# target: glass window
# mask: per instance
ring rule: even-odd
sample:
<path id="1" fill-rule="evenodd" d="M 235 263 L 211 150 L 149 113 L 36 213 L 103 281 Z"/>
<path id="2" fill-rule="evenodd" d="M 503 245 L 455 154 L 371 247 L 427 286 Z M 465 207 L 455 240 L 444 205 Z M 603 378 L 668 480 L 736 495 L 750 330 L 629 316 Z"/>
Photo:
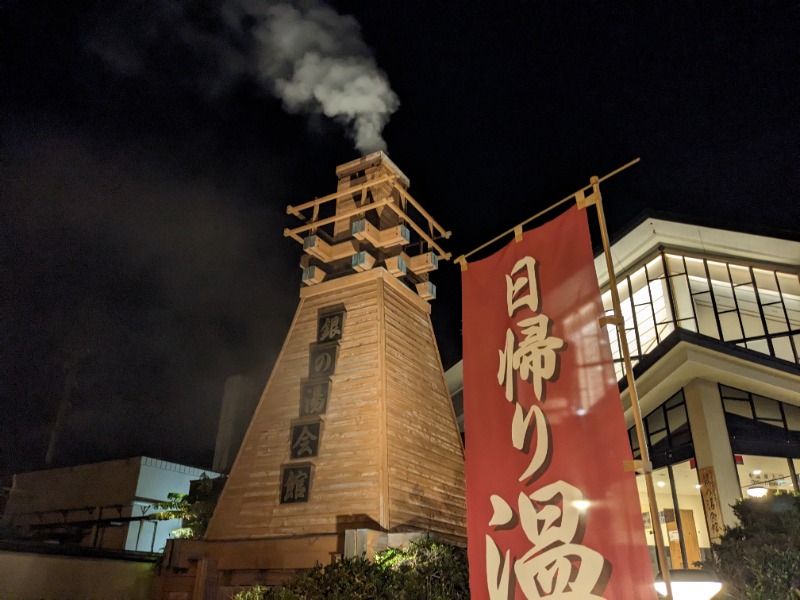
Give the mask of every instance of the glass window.
<path id="1" fill-rule="evenodd" d="M 708 269 L 708 274 L 715 284 L 725 284 L 728 289 L 730 288 L 730 282 L 728 268 L 727 264 L 725 263 L 709 260 L 706 261 Z"/>
<path id="2" fill-rule="evenodd" d="M 646 273 L 646 268 L 642 267 L 629 276 L 629 281 L 631 288 L 635 291 L 646 289 L 648 283 Z M 641 300 L 647 297 L 644 296 L 639 296 L 640 301 Z"/>
<path id="3" fill-rule="evenodd" d="M 660 524 L 654 524 L 651 515 L 645 479 L 645 475 L 637 475 L 636 479 L 647 543 L 650 548 L 651 561 L 657 570 L 656 546 L 654 529 L 655 525 L 660 527 L 666 555 L 670 559 L 669 546 L 669 534 L 667 528 L 667 520 L 674 523 L 674 509 L 668 471 L 666 467 L 653 471 L 652 475 Z M 677 568 L 673 564 L 671 568 Z"/>
<path id="4" fill-rule="evenodd" d="M 729 413 L 750 419 L 754 419 L 752 406 L 748 399 L 743 401 L 731 399 L 726 399 L 724 405 L 725 411 Z"/>
<path id="5" fill-rule="evenodd" d="M 796 362 L 796 359 L 790 336 L 779 336 L 772 338 L 773 349 L 776 357 L 789 362 Z"/>
<path id="6" fill-rule="evenodd" d="M 756 498 L 775 493 L 795 491 L 795 485 L 793 481 L 791 472 L 797 463 L 797 459 L 789 459 L 778 457 L 757 456 L 749 455 L 741 455 L 741 464 L 737 464 L 737 471 L 742 492 L 742 497 L 752 497 Z"/>
<path id="7" fill-rule="evenodd" d="M 755 279 L 756 286 L 758 287 L 760 298 L 762 302 L 768 302 L 778 294 L 778 286 L 775 272 L 756 268 L 754 268 L 753 272 Z"/>
<path id="8" fill-rule="evenodd" d="M 654 466 L 659 467 L 679 462 L 690 458 L 694 453 L 691 437 L 689 430 L 683 390 L 681 390 L 643 418 L 648 443 L 650 459 Z"/>
<path id="9" fill-rule="evenodd" d="M 678 406 L 684 403 L 684 397 L 682 392 L 674 395 L 666 401 L 664 402 L 664 406 L 668 409 Z"/>
<path id="10" fill-rule="evenodd" d="M 757 340 L 752 340 L 745 342 L 745 347 L 747 348 L 763 354 L 770 354 L 768 341 L 764 339 L 759 339 Z"/>
<path id="11" fill-rule="evenodd" d="M 722 338 L 725 340 L 738 340 L 744 338 L 742 324 L 740 320 L 740 314 L 736 310 L 719 314 L 720 323 L 722 330 Z"/>
<path id="12" fill-rule="evenodd" d="M 664 254 L 654 258 L 618 283 L 626 343 L 634 363 L 653 350 L 677 327 L 796 363 L 800 362 L 800 280 L 796 274 L 774 271 L 715 260 L 669 254 Z M 612 353 L 618 363 L 622 362 L 621 349 L 616 328 L 612 326 L 608 330 Z M 612 314 L 611 294 L 607 290 L 602 297 L 606 315 Z M 616 373 L 619 380 L 624 375 L 622 364 L 616 364 Z M 664 263 L 668 273 L 664 275 Z"/>
<path id="13" fill-rule="evenodd" d="M 654 281 L 658 279 L 664 279 L 664 273 L 663 262 L 660 256 L 658 256 L 646 264 L 647 276 L 650 281 Z"/>
<path id="14" fill-rule="evenodd" d="M 793 459 L 793 465 L 795 477 L 795 491 L 800 493 L 800 459 Z"/>
<path id="15" fill-rule="evenodd" d="M 800 431 L 800 408 L 796 406 L 783 403 L 784 404 L 783 408 L 787 426 L 790 431 Z"/>
<path id="16" fill-rule="evenodd" d="M 709 288 L 708 280 L 705 268 L 704 261 L 700 259 L 689 257 L 684 257 L 684 261 L 686 266 L 686 272 L 692 286 L 695 291 L 707 291 Z"/>
<path id="17" fill-rule="evenodd" d="M 756 419 L 761 420 L 772 420 L 782 422 L 782 417 L 779 403 L 777 401 L 757 395 L 753 395 L 753 400 Z"/>
<path id="18" fill-rule="evenodd" d="M 668 435 L 666 429 L 662 429 L 660 430 L 650 431 L 648 439 L 649 441 L 650 447 L 656 446 L 660 442 L 666 439 Z"/>
<path id="19" fill-rule="evenodd" d="M 734 297 L 733 289 L 730 283 L 728 270 L 726 264 L 711 261 L 707 261 L 707 263 L 712 284 L 712 288 L 717 306 L 717 310 L 720 312 L 731 310 L 736 311 L 736 303 Z"/>
<path id="20" fill-rule="evenodd" d="M 712 297 L 710 292 L 694 293 L 693 295 L 695 312 L 698 325 L 698 332 L 704 335 L 714 338 L 719 339 L 719 334 L 714 307 L 712 303 Z"/>
<path id="21" fill-rule="evenodd" d="M 800 458 L 800 408 L 777 400 L 720 385 L 720 392 L 732 449 L 738 455 L 753 455 L 767 457 Z"/>
<path id="22" fill-rule="evenodd" d="M 782 300 L 788 314 L 789 324 L 791 330 L 800 329 L 800 276 L 784 273 L 777 273 L 777 278 Z"/>
<path id="23" fill-rule="evenodd" d="M 682 275 L 686 273 L 685 265 L 682 256 L 677 255 L 667 254 L 666 257 L 667 264 L 670 275 Z"/>
<path id="24" fill-rule="evenodd" d="M 672 569 L 698 568 L 697 563 L 710 558 L 710 543 L 696 469 L 692 468 L 689 460 L 656 470 L 652 473 L 662 535 L 668 560 Z M 649 506 L 644 475 L 637 475 L 637 482 L 647 541 L 651 549 L 651 560 L 655 562 L 655 539 L 653 523 L 649 511 Z"/>
<path id="25" fill-rule="evenodd" d="M 663 431 L 666 429 L 665 415 L 663 409 L 659 408 L 649 414 L 646 418 L 647 431 L 652 435 L 658 432 Z"/>
<path id="26" fill-rule="evenodd" d="M 765 335 L 765 333 L 761 316 L 758 311 L 758 307 L 754 305 L 749 308 L 745 304 L 745 307 L 740 309 L 739 313 L 743 327 L 744 333 L 744 337 L 749 338 Z M 767 322 L 777 322 L 773 319 Z"/>
<path id="27" fill-rule="evenodd" d="M 732 284 L 735 286 L 741 286 L 747 284 L 752 284 L 752 277 L 749 268 L 737 265 L 729 265 L 729 270 Z"/>
<path id="28" fill-rule="evenodd" d="M 673 287 L 673 296 L 677 314 L 677 318 L 682 321 L 689 320 L 694 321 L 694 310 L 690 291 L 687 278 L 681 276 L 677 276 L 670 279 Z M 681 326 L 690 328 L 696 332 L 696 325 L 690 326 L 685 324 Z"/>
<path id="29" fill-rule="evenodd" d="M 687 424 L 687 414 L 684 406 L 670 410 L 667 413 L 669 430 L 672 434 L 680 429 L 683 426 Z"/>
<path id="30" fill-rule="evenodd" d="M 721 393 L 724 399 L 730 398 L 737 399 L 749 400 L 749 395 L 746 391 L 724 385 L 720 384 Z"/>
<path id="31" fill-rule="evenodd" d="M 778 334 L 788 332 L 789 326 L 781 305 L 779 303 L 771 306 L 764 306 L 765 320 L 767 324 L 768 333 L 773 334 Z"/>
<path id="32" fill-rule="evenodd" d="M 751 282 L 750 282 L 740 284 L 735 287 L 735 298 L 740 309 L 747 312 L 758 313 L 758 305 L 754 287 Z"/>

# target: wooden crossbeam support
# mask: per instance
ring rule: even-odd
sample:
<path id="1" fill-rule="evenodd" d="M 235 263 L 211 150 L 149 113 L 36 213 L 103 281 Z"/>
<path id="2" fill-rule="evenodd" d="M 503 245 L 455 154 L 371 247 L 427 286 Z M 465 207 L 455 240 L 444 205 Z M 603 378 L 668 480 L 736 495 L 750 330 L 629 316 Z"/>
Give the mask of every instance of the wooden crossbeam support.
<path id="1" fill-rule="evenodd" d="M 358 225 L 360 229 L 353 234 L 356 239 L 369 241 L 376 248 L 390 247 L 407 244 L 411 241 L 406 237 L 408 234 L 408 230 L 404 225 L 400 225 L 383 230 L 381 230 L 365 220 L 353 224 Z"/>
<path id="2" fill-rule="evenodd" d="M 432 300 L 436 298 L 436 286 L 429 281 L 425 281 L 419 283 L 415 286 L 418 294 L 425 300 L 428 301 Z"/>
<path id="3" fill-rule="evenodd" d="M 432 216 L 428 213 L 422 207 L 404 188 L 397 186 L 397 188 L 403 198 L 404 198 L 425 218 L 426 218 L 431 226 L 439 231 L 439 233 L 446 239 L 450 239 L 452 232 L 446 230 L 434 220 Z"/>
<path id="4" fill-rule="evenodd" d="M 452 254 L 446 252 L 423 230 L 412 220 L 408 218 L 408 215 L 402 211 L 402 209 L 392 202 L 389 206 L 398 216 L 407 220 L 407 222 L 420 236 L 424 240 L 433 248 L 436 250 L 442 260 L 449 260 Z"/>
<path id="5" fill-rule="evenodd" d="M 382 176 L 375 179 L 353 187 L 330 194 L 296 206 L 287 206 L 286 210 L 287 214 L 293 214 L 299 218 L 303 218 L 302 211 L 312 207 L 317 207 L 327 202 L 349 195 L 354 194 L 373 186 L 390 181 L 395 181 L 397 177 L 387 176 Z"/>
<path id="6" fill-rule="evenodd" d="M 624 319 L 617 315 L 614 314 L 610 315 L 604 316 L 599 319 L 599 324 L 601 327 L 605 327 L 609 325 L 613 325 L 618 326 L 624 325 Z"/>
<path id="7" fill-rule="evenodd" d="M 438 268 L 436 256 L 433 252 L 427 252 L 407 259 L 408 267 L 411 271 L 418 275 L 420 275 L 434 270 Z"/>
<path id="8" fill-rule="evenodd" d="M 351 256 L 352 254 L 356 252 L 356 247 L 353 240 L 347 240 L 345 241 L 330 247 L 330 256 L 331 260 L 337 260 Z"/>
<path id="9" fill-rule="evenodd" d="M 296 235 L 298 234 L 319 227 L 347 219 L 355 215 L 361 214 L 371 210 L 387 205 L 394 207 L 394 198 L 387 198 L 363 207 L 357 207 L 348 211 L 343 212 L 328 218 L 305 224 L 296 228 L 290 229 L 284 229 L 284 236 L 293 238 L 302 243 L 303 240 Z"/>
<path id="10" fill-rule="evenodd" d="M 623 470 L 626 472 L 635 472 L 639 474 L 650 473 L 652 472 L 652 463 L 649 461 L 638 460 L 634 459 L 635 460 L 627 460 L 623 461 Z"/>
<path id="11" fill-rule="evenodd" d="M 298 235 L 292 231 L 288 229 L 284 229 L 284 236 L 286 237 L 290 237 L 301 244 L 303 244 L 304 240 Z"/>
<path id="12" fill-rule="evenodd" d="M 318 236 L 310 236 L 304 241 L 310 244 L 304 244 L 304 251 L 308 254 L 315 257 L 324 262 L 327 263 L 349 257 L 357 251 L 353 240 L 347 240 L 338 244 L 330 245 Z"/>
<path id="13" fill-rule="evenodd" d="M 399 255 L 385 259 L 384 263 L 387 270 L 395 277 L 401 277 L 405 275 L 407 271 L 406 256 L 402 253 Z"/>

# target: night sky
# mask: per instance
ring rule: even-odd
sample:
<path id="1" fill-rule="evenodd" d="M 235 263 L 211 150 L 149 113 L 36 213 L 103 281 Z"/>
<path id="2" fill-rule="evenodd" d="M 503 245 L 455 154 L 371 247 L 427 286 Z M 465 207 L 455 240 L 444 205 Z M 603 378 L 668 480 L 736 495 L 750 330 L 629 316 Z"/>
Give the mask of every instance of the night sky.
<path id="1" fill-rule="evenodd" d="M 642 163 L 602 185 L 610 231 L 620 231 L 646 208 L 749 230 L 800 232 L 800 42 L 800 2 L 648 2 L 345 0 L 327 5 L 247 0 L 48 2 L 0 1 L 0 422 L 0 475 L 42 467 L 65 380 L 65 366 L 75 361 L 76 387 L 52 464 L 66 465 L 142 454 L 209 468 L 225 377 L 250 372 L 265 382 L 298 302 L 300 247 L 281 233 L 294 222 L 284 208 L 336 191 L 335 167 L 379 146 L 380 126 L 391 157 L 411 180 L 411 192 L 454 237 L 442 244 L 458 256 L 609 171 L 641 155 Z M 460 355 L 460 289 L 458 268 L 447 262 L 433 278 L 439 289 L 432 313 L 446 368 Z"/>

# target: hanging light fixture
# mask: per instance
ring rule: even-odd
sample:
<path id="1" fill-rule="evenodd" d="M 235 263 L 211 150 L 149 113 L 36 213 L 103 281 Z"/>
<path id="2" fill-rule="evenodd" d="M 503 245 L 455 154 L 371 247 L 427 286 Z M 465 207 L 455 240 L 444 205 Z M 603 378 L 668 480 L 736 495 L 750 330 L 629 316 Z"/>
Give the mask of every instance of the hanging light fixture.
<path id="1" fill-rule="evenodd" d="M 768 493 L 768 489 L 765 486 L 758 484 L 748 487 L 746 491 L 748 496 L 755 498 L 759 498 L 763 497 Z"/>
<path id="2" fill-rule="evenodd" d="M 670 571 L 670 577 L 673 600 L 709 600 L 721 591 L 722 584 L 714 572 L 702 569 L 676 569 Z M 655 589 L 662 596 L 666 596 L 666 587 L 660 572 L 655 581 Z"/>

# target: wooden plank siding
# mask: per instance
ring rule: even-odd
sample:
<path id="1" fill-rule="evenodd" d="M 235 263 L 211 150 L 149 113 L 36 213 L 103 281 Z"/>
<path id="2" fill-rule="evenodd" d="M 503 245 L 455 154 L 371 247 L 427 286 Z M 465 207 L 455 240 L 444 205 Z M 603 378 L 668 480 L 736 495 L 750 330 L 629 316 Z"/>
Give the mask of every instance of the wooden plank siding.
<path id="1" fill-rule="evenodd" d="M 465 539 L 465 478 L 463 449 L 453 409 L 445 383 L 443 371 L 428 312 L 418 309 L 419 298 L 412 294 L 406 294 L 404 288 L 387 287 L 385 296 L 386 326 L 387 395 L 386 399 L 389 453 L 389 471 L 390 529 L 394 531 L 421 529 L 432 531 L 447 539 L 463 543 Z"/>
<path id="2" fill-rule="evenodd" d="M 464 537 L 464 468 L 462 448 L 430 322 L 428 304 L 381 268 L 328 281 L 302 290 L 300 303 L 283 347 L 257 407 L 206 534 L 206 540 L 245 540 L 302 535 L 343 533 L 344 529 L 361 528 L 392 530 L 426 529 L 461 542 Z M 330 391 L 317 458 L 290 460 L 290 430 L 292 420 L 299 418 L 301 382 L 308 377 L 310 347 L 316 342 L 318 311 L 340 304 L 346 311 L 335 371 L 330 380 Z M 282 464 L 308 462 L 315 464 L 308 502 L 280 504 Z"/>

